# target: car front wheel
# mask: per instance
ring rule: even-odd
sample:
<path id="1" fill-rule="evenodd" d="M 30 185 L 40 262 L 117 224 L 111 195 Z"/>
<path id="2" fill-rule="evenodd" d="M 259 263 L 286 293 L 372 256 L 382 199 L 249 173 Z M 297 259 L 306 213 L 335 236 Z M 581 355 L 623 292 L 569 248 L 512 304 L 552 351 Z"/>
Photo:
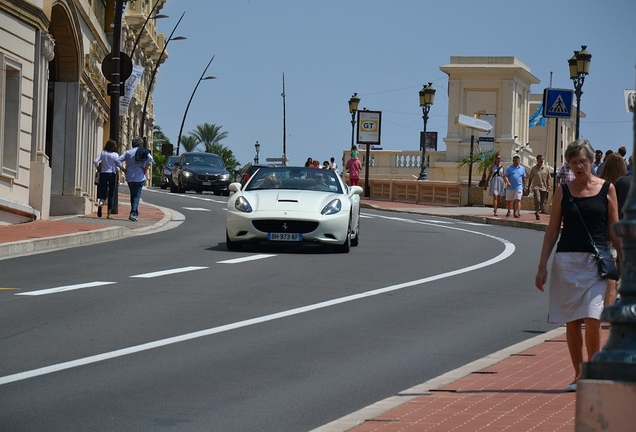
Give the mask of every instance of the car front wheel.
<path id="1" fill-rule="evenodd" d="M 230 251 L 239 251 L 242 247 L 242 245 L 237 242 L 231 241 L 227 232 L 227 229 L 226 232 L 226 246 L 229 252 Z"/>

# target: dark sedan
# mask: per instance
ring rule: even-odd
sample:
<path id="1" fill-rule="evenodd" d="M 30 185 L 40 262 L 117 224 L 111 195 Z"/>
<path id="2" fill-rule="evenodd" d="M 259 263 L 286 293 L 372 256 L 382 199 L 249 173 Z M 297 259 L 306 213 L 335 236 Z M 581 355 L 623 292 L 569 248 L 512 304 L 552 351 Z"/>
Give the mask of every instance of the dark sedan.
<path id="1" fill-rule="evenodd" d="M 183 193 L 189 190 L 193 190 L 199 193 L 206 191 L 211 191 L 216 195 L 229 195 L 230 174 L 227 170 L 221 157 L 215 154 L 200 152 L 188 152 L 180 155 L 172 170 L 172 182 L 170 190 L 174 193 L 177 192 Z"/>
<path id="2" fill-rule="evenodd" d="M 172 170 L 174 166 L 174 163 L 178 160 L 179 156 L 170 156 L 167 161 L 165 166 L 162 168 L 161 183 L 161 189 L 167 189 L 168 187 L 172 187 Z"/>

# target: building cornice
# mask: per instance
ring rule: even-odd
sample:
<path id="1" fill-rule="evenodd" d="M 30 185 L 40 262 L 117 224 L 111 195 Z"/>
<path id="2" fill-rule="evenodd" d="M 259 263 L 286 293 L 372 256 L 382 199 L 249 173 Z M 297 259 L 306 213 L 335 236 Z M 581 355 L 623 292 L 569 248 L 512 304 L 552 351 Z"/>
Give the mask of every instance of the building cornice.
<path id="1" fill-rule="evenodd" d="M 27 23 L 33 27 L 45 32 L 49 28 L 50 20 L 46 15 L 42 9 L 37 7 L 30 3 L 23 0 L 0 0 L 0 10 L 14 17 L 20 21 Z"/>

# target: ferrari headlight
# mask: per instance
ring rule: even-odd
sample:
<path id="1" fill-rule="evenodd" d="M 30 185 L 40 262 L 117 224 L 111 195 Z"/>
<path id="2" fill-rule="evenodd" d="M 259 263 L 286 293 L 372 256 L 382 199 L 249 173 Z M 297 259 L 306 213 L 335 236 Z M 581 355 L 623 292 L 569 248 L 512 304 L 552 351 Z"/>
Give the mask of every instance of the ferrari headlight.
<path id="1" fill-rule="evenodd" d="M 340 211 L 342 207 L 340 199 L 334 199 L 323 208 L 321 212 L 322 215 L 329 215 L 338 213 Z"/>
<path id="2" fill-rule="evenodd" d="M 235 208 L 239 211 L 243 212 L 248 213 L 252 212 L 252 208 L 248 201 L 242 196 L 239 196 L 235 201 Z"/>

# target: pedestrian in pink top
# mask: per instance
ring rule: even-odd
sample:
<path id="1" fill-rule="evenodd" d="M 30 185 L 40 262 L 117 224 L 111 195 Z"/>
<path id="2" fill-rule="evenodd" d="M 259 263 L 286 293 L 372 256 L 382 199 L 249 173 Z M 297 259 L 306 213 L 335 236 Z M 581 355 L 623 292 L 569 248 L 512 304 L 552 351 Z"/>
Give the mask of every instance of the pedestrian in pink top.
<path id="1" fill-rule="evenodd" d="M 361 163 L 356 157 L 352 157 L 352 158 L 348 160 L 345 167 L 349 174 L 349 179 L 352 186 L 357 186 L 359 182 L 360 176 L 360 171 L 362 167 Z"/>

